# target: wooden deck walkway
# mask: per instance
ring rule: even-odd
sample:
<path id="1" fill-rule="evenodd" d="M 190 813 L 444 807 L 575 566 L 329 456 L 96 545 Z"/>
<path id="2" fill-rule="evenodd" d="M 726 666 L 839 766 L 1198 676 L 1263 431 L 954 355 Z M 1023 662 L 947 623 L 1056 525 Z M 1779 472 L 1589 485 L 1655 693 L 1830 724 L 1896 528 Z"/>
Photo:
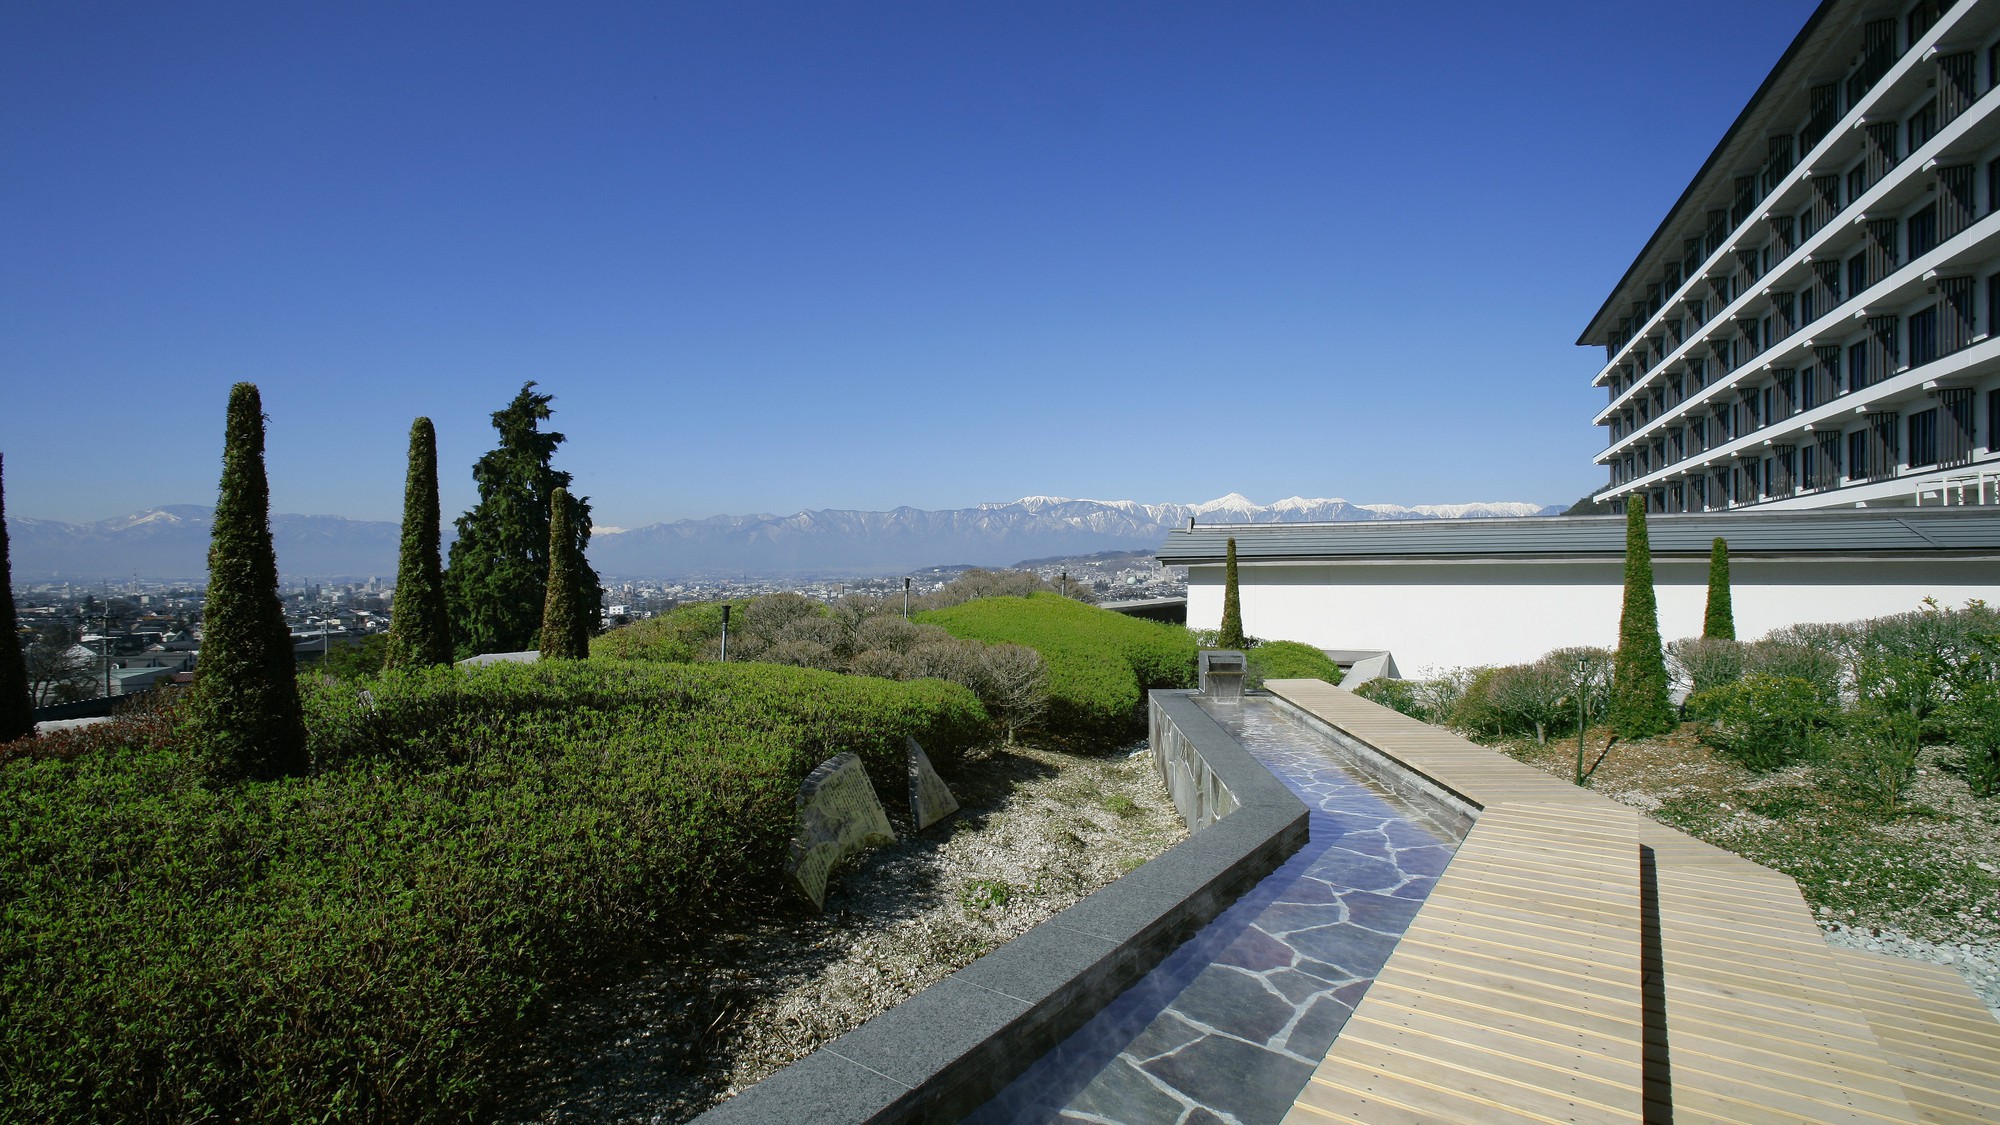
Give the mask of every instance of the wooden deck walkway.
<path id="1" fill-rule="evenodd" d="M 1642 817 L 1632 810 L 1491 750 L 1315 680 L 1275 680 L 1267 688 L 1481 810 L 1460 850 L 1286 1118 L 1288 1124 L 1416 1122 L 2000 1122 L 2000 1028 L 1951 969 L 1828 947 L 1792 879 Z"/>

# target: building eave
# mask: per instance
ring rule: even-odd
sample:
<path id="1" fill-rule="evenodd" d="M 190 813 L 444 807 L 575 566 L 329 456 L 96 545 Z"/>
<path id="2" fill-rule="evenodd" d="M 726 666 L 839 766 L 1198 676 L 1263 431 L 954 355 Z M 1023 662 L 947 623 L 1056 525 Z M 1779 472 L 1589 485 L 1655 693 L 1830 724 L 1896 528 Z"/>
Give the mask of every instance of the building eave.
<path id="1" fill-rule="evenodd" d="M 1784 52 L 1701 166 L 1585 327 L 1577 341 L 1578 347 L 1602 344 L 1613 308 L 1668 233 L 1680 221 L 1687 206 L 1705 186 L 1710 176 L 1742 132 L 1762 107 L 1764 100 L 1841 0 L 1823 0 Z"/>

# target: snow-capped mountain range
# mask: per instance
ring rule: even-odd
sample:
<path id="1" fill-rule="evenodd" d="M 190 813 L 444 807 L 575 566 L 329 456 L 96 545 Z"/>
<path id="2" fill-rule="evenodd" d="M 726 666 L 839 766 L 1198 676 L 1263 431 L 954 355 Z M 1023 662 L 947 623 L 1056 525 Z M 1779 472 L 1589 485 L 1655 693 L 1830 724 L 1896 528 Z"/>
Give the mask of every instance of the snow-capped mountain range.
<path id="1" fill-rule="evenodd" d="M 760 514 L 661 523 L 630 530 L 599 528 L 588 553 L 601 575 L 634 578 L 726 573 L 750 575 L 889 573 L 952 564 L 1003 566 L 1025 559 L 1153 548 L 1191 517 L 1202 523 L 1296 523 L 1398 519 L 1492 518 L 1557 514 L 1562 508 L 1515 502 L 1403 506 L 1293 497 L 1265 506 L 1234 493 L 1199 504 L 1160 504 L 1038 496 L 936 512 L 903 506 L 892 511 L 810 510 L 787 516 Z M 14 578 L 18 582 L 202 576 L 213 510 L 179 504 L 85 525 L 8 517 Z M 281 571 L 293 577 L 393 577 L 400 531 L 394 522 L 280 514 L 271 520 Z"/>

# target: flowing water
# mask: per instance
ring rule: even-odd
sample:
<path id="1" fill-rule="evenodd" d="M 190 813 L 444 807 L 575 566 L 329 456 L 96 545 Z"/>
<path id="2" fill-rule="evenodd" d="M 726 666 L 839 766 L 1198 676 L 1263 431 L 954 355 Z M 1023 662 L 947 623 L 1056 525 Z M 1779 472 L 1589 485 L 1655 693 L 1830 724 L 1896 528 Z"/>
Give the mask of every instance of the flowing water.
<path id="1" fill-rule="evenodd" d="M 1286 1113 L 1449 861 L 1458 837 L 1449 825 L 1365 775 L 1328 737 L 1279 700 L 1252 695 L 1239 706 L 1201 705 L 1300 798 L 1309 809 L 1310 839 L 1298 852 L 966 1120 L 977 1125 L 1035 1122 L 1203 1125 L 1277 1123 Z"/>

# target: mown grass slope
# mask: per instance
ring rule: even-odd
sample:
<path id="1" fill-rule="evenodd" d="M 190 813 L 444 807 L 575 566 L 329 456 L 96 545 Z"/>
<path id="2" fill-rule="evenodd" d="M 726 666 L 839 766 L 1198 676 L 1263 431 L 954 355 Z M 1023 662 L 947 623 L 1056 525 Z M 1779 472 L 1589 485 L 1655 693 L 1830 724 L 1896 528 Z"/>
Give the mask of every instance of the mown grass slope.
<path id="1" fill-rule="evenodd" d="M 1123 738 L 1144 728 L 1143 696 L 1147 689 L 1189 687 L 1195 682 L 1195 637 L 1184 628 L 1133 618 L 1046 593 L 1027 596 L 986 598 L 917 615 L 920 621 L 941 625 L 955 635 L 991 643 L 1019 644 L 1040 651 L 1048 669 L 1049 710 L 1046 725 L 1053 732 L 1084 738 Z"/>

